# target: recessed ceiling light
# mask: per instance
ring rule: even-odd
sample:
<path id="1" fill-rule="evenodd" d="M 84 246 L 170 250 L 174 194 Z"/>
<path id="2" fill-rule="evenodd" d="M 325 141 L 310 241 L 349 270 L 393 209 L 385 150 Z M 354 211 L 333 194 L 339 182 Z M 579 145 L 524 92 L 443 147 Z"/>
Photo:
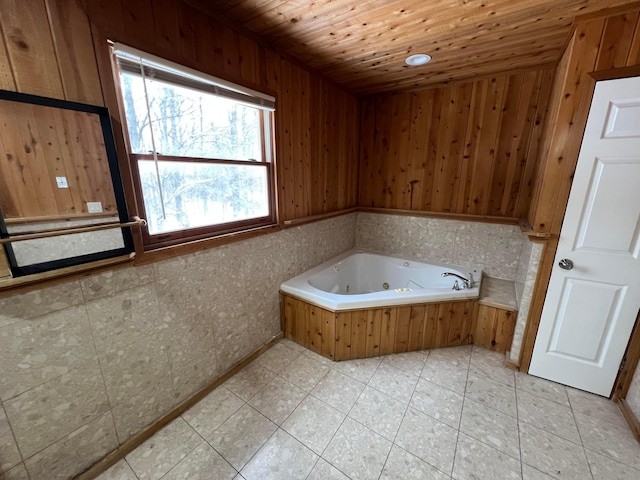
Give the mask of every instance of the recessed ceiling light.
<path id="1" fill-rule="evenodd" d="M 407 65 L 414 66 L 424 65 L 430 61 L 432 57 L 430 55 L 426 54 L 415 54 L 406 58 L 405 62 Z"/>

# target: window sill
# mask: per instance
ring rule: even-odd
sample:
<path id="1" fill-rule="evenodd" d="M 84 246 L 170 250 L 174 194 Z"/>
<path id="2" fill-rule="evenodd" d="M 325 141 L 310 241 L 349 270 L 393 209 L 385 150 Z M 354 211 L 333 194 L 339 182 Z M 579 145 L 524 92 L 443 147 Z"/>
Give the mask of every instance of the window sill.
<path id="1" fill-rule="evenodd" d="M 241 231 L 230 233 L 209 238 L 191 241 L 179 244 L 146 251 L 135 258 L 135 265 L 143 265 L 203 250 L 214 247 L 249 239 L 268 234 L 274 233 L 283 230 L 281 226 L 274 224 Z"/>

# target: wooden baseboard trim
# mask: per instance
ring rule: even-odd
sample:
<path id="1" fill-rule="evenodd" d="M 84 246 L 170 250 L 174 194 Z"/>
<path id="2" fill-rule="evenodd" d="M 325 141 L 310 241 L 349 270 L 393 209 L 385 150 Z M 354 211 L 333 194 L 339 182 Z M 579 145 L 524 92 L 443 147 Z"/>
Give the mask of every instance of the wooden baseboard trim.
<path id="1" fill-rule="evenodd" d="M 236 364 L 219 377 L 184 401 L 153 424 L 131 439 L 120 445 L 117 449 L 110 453 L 101 460 L 80 474 L 75 477 L 75 480 L 90 480 L 95 478 L 108 469 L 129 453 L 139 446 L 165 426 L 185 412 L 205 397 L 216 388 L 244 368 L 255 359 L 274 345 L 283 337 L 282 332 L 271 339 L 271 340 Z"/>
<path id="2" fill-rule="evenodd" d="M 616 401 L 623 415 L 636 439 L 640 442 L 640 422 L 634 413 L 629 406 L 625 399 L 618 398 Z"/>

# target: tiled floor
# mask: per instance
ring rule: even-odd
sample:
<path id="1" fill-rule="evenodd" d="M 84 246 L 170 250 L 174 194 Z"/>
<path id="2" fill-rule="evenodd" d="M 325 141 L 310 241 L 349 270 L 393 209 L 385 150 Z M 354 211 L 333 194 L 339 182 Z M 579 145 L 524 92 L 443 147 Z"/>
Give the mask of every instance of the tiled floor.
<path id="1" fill-rule="evenodd" d="M 640 480 L 640 448 L 615 405 L 607 400 L 503 368 L 503 355 L 471 346 L 395 355 L 380 358 L 333 363 L 285 339 L 98 478 L 106 479 L 227 479 L 231 480 L 302 479 L 324 480 L 337 479 L 515 479 Z"/>

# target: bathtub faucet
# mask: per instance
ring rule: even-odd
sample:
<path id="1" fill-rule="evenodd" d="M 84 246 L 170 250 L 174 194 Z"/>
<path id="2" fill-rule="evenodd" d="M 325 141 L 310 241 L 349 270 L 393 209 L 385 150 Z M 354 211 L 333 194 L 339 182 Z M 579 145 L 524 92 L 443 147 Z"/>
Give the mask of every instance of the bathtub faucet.
<path id="1" fill-rule="evenodd" d="M 451 272 L 445 272 L 440 275 L 443 277 L 454 276 L 458 278 L 463 281 L 464 288 L 469 289 L 473 288 L 474 281 L 473 276 L 470 272 L 469 275 L 469 279 L 463 277 L 455 273 Z"/>

